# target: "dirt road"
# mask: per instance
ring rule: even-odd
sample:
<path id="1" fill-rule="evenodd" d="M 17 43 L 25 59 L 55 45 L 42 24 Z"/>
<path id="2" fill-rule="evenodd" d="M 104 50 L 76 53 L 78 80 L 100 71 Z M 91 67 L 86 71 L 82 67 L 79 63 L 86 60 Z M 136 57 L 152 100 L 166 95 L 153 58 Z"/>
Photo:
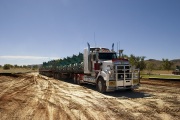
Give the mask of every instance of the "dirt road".
<path id="1" fill-rule="evenodd" d="M 15 76 L 0 76 L 0 119 L 3 120 L 122 120 L 131 120 L 138 119 L 145 120 L 143 119 L 149 120 L 153 119 L 154 120 L 178 120 L 180 117 L 180 82 L 174 82 L 146 80 L 141 81 L 141 86 L 138 90 L 132 91 L 121 91 L 110 93 L 102 94 L 97 92 L 95 86 L 89 85 L 80 86 L 73 84 L 69 81 L 67 82 L 45 77 L 36 73 L 32 74 L 27 74 Z"/>

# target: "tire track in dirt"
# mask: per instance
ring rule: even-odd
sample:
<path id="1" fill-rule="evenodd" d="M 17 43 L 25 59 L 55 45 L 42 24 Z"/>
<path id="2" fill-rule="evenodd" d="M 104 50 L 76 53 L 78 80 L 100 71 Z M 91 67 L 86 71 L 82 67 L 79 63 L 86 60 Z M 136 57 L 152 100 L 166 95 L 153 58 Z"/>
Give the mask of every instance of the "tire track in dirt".
<path id="1" fill-rule="evenodd" d="M 127 118 L 130 119 L 134 119 L 133 114 L 129 114 L 129 111 L 134 111 L 131 109 L 127 109 L 127 106 L 126 108 L 125 106 L 123 110 L 121 107 L 121 106 L 122 105 L 118 106 L 116 104 L 120 104 L 120 103 L 125 105 L 127 104 L 127 101 L 131 100 L 135 100 L 129 103 L 131 104 L 128 107 L 133 107 L 131 106 L 138 107 L 135 105 L 136 106 L 132 105 L 139 99 L 143 99 L 150 100 L 151 98 L 140 98 L 134 99 L 135 98 L 131 99 L 125 99 L 126 101 L 125 103 L 119 102 L 119 103 L 115 102 L 115 104 L 109 104 L 112 102 L 112 103 L 117 100 L 118 101 L 123 99 L 118 99 L 112 100 L 113 98 L 111 100 L 107 100 L 107 104 L 106 102 L 102 103 L 105 105 L 106 104 L 108 106 L 112 106 L 107 109 L 105 109 L 99 105 L 94 104 L 94 102 L 91 103 L 91 100 L 86 99 L 87 95 L 86 97 L 78 97 L 76 94 L 72 93 L 73 95 L 72 97 L 70 92 L 68 98 L 66 101 L 70 100 L 68 99 L 73 97 L 77 99 L 82 99 L 87 100 L 85 101 L 91 104 L 93 103 L 93 106 L 89 106 L 83 105 L 81 106 L 87 107 L 91 107 L 92 111 L 94 110 L 92 109 L 96 109 L 94 111 L 98 112 L 98 109 L 102 111 L 100 112 L 104 112 L 111 111 L 108 113 L 113 112 L 111 113 L 111 117 L 113 115 L 112 113 L 116 113 L 116 116 L 120 116 L 119 117 L 115 117 L 116 119 L 120 119 L 118 118 L 120 117 L 123 118 L 123 117 L 127 119 Z M 146 106 L 146 105 L 139 104 L 138 108 L 141 105 L 143 106 L 139 108 L 141 109 L 137 109 L 136 112 L 142 112 L 139 114 L 143 114 L 142 113 L 147 115 L 148 117 L 149 115 L 149 113 L 155 118 L 159 119 L 159 117 L 153 115 L 154 112 L 152 112 L 154 108 L 151 108 L 151 106 Z M 162 108 L 163 109 L 157 110 L 159 109 L 154 110 L 157 115 L 158 111 L 163 112 L 167 111 L 166 110 Z M 179 108 L 171 108 L 171 110 L 176 111 L 178 111 Z M 92 99 L 92 97 L 89 97 L 93 100 L 95 101 L 99 101 L 97 100 L 100 98 Z M 140 119 L 144 116 L 140 115 L 137 117 L 135 117 Z M 143 107 L 147 107 L 147 109 L 143 109 Z M 64 92 L 63 95 L 68 93 L 66 92 Z M 165 96 L 164 98 L 160 98 L 162 99 L 166 99 Z M 77 88 L 79 92 L 79 90 L 81 89 Z M 89 93 L 92 95 L 92 94 L 90 91 Z M 85 89 L 84 92 L 86 92 Z M 67 97 L 66 95 L 65 99 Z M 77 106 L 73 107 L 76 108 L 76 107 Z M 92 113 L 91 113 L 92 115 L 94 114 Z M 152 98 L 153 99 L 154 99 L 156 98 Z M 99 103 L 101 102 L 100 100 Z M 104 113 L 103 115 L 105 115 Z M 108 118 L 107 116 L 106 118 Z M 148 118 L 147 116 L 146 118 Z M 119 109 L 120 108 L 122 109 Z"/>
<path id="2" fill-rule="evenodd" d="M 26 77 L 19 80 L 16 80 L 11 82 L 9 86 L 8 84 L 9 88 L 8 86 L 7 88 L 2 91 L 4 92 L 1 92 L 0 99 L 4 99 L 5 97 L 9 97 L 14 96 L 18 93 L 23 93 L 26 89 L 27 88 L 33 85 L 34 83 L 32 81 L 32 77 Z"/>
<path id="3" fill-rule="evenodd" d="M 36 88 L 36 97 L 35 95 L 36 99 L 37 107 L 33 110 L 33 114 L 32 118 L 37 119 L 39 118 L 51 120 L 54 119 L 69 119 L 71 118 L 65 111 L 64 113 L 63 106 L 61 106 L 57 104 L 55 104 L 59 102 L 55 102 L 54 99 L 53 94 L 54 96 L 54 89 L 51 82 L 49 80 L 40 78 L 38 76 L 36 83 L 37 83 Z M 39 114 L 39 110 L 40 112 L 42 114 Z"/>
<path id="4" fill-rule="evenodd" d="M 62 98 L 67 100 L 65 101 L 70 101 L 69 103 L 70 109 L 72 109 L 80 111 L 80 114 L 86 117 L 86 118 L 93 119 L 111 119 L 112 116 L 118 119 L 120 117 L 122 117 L 122 115 L 119 115 L 119 117 L 115 111 L 112 111 L 112 107 L 114 107 L 114 104 L 110 104 L 111 108 L 106 107 L 109 105 L 109 101 L 106 102 L 106 103 L 102 101 L 103 100 L 99 98 L 101 97 L 97 97 L 97 98 L 93 96 L 94 97 L 87 97 L 87 95 L 81 97 L 73 93 L 69 93 L 68 98 L 67 96 L 66 96 Z M 85 92 L 84 88 L 79 86 L 78 86 L 79 88 L 78 87 L 78 92 L 83 92 L 81 93 Z M 64 94 L 68 94 L 68 93 L 63 92 L 61 97 L 61 99 Z M 102 96 L 102 94 L 99 93 L 97 94 Z M 59 86 L 55 86 L 60 88 L 62 88 Z M 114 103 L 119 103 L 115 101 L 114 101 Z M 99 113 L 98 115 L 93 113 Z M 89 118 L 91 117 L 89 116 L 95 116 L 93 117 Z M 77 117 L 77 113 L 73 113 L 76 114 Z M 99 104 L 102 103 L 103 105 Z M 79 89 L 80 87 L 82 89 Z M 88 93 L 90 92 L 88 91 L 87 91 Z M 109 114 L 110 112 L 110 116 Z M 85 104 L 82 104 L 83 103 Z M 107 106 L 104 106 L 105 105 Z M 85 111 L 87 112 L 84 112 Z M 91 112 L 92 111 L 94 112 Z"/>
<path id="5" fill-rule="evenodd" d="M 4 87 L 5 88 L 0 90 L 2 90 L 0 94 L 0 99 L 10 88 L 11 90 L 13 86 L 14 87 L 15 84 L 19 83 L 23 80 L 25 79 L 23 79 L 19 81 L 13 81 L 13 80 L 8 84 Z"/>
<path id="6" fill-rule="evenodd" d="M 152 96 L 144 99 L 138 99 L 138 102 L 142 102 L 144 106 L 146 106 L 150 109 L 145 110 L 144 116 L 152 115 L 149 117 L 161 117 L 157 119 L 165 119 L 164 115 L 165 117 L 166 115 L 166 119 L 175 119 L 179 118 L 180 112 L 180 105 L 179 107 L 180 102 L 180 98 L 179 91 L 180 93 L 180 88 L 178 88 L 176 84 L 173 88 L 172 84 L 171 86 L 159 85 L 160 86 L 149 84 L 142 84 L 142 86 L 145 86 L 137 90 L 138 91 L 149 92 L 147 93 L 152 94 Z M 136 112 L 142 112 L 144 111 L 140 110 Z M 161 81 L 157 81 L 155 82 L 160 82 L 161 85 Z M 134 100 L 136 101 L 135 98 Z"/>
<path id="7" fill-rule="evenodd" d="M 24 103 L 26 103 L 25 98 L 24 100 L 22 96 L 24 95 L 24 94 L 27 88 L 31 86 L 32 85 L 28 83 L 31 83 L 31 78 L 26 77 L 24 78 L 19 79 L 21 80 L 15 79 L 14 80 L 14 84 L 11 84 L 10 88 L 6 89 L 5 95 L 1 96 L 1 100 L 0 105 L 3 106 L 3 112 L 4 112 L 8 113 L 3 117 L 6 119 L 18 119 L 19 113 L 23 113 L 22 108 L 25 107 Z M 3 104 L 3 101 L 6 101 L 6 104 Z"/>
<path id="8" fill-rule="evenodd" d="M 59 101 L 66 101 L 64 104 L 66 105 L 66 109 L 70 109 L 71 111 L 70 110 L 71 114 L 72 114 L 86 118 L 91 119 L 95 119 L 88 114 L 90 113 L 87 113 L 87 109 L 84 108 L 84 105 L 83 105 L 76 101 L 76 99 L 79 99 L 78 97 L 74 95 L 73 97 L 71 93 L 67 93 L 67 91 L 62 92 L 63 91 L 61 87 L 63 86 L 58 86 L 55 84 L 53 84 L 55 88 L 57 91 L 61 91 L 61 98 L 60 98 L 61 100 Z M 81 115 L 76 115 L 79 114 Z M 81 99 L 83 98 L 79 98 Z M 68 94 L 70 95 L 67 95 Z"/>
<path id="9" fill-rule="evenodd" d="M 90 89 L 85 87 L 72 84 L 39 75 L 23 75 L 17 78 L 7 77 L 0 76 L 0 86 L 2 86 L 1 90 L 6 90 L 4 89 L 13 83 L 13 85 L 3 93 L 3 99 L 0 99 L 0 119 L 4 120 L 8 119 L 23 120 L 39 119 L 48 120 L 53 120 L 57 119 L 62 120 L 74 120 L 78 119 L 87 120 L 103 120 L 110 119 L 117 120 L 122 119 L 126 120 L 143 119 L 176 119 L 180 117 L 180 107 L 179 109 L 180 98 L 179 94 L 180 88 L 171 86 L 164 86 L 158 85 L 144 84 L 135 92 L 131 92 L 134 94 L 143 92 L 145 94 L 150 94 L 150 96 L 141 98 L 139 97 L 134 98 L 130 98 L 114 97 L 109 94 L 108 95 L 102 94 Z M 122 94 L 120 92 L 116 94 Z"/>
<path id="10" fill-rule="evenodd" d="M 88 114 L 86 109 L 83 108 L 83 106 L 74 100 L 73 100 L 71 96 L 67 96 L 66 94 L 69 94 L 61 91 L 63 91 L 61 87 L 58 86 L 53 83 L 51 83 L 54 87 L 55 92 L 61 92 L 61 97 L 59 98 L 60 100 L 60 102 L 65 101 L 66 101 L 65 106 L 64 103 L 61 103 L 61 105 L 63 105 L 65 109 L 65 110 L 68 114 L 72 116 L 72 115 L 74 116 L 70 119 L 74 119 L 74 118 L 78 119 L 79 118 L 75 115 L 77 114 L 81 114 L 81 117 L 84 116 L 84 118 L 89 119 L 94 119 L 93 117 Z M 81 109 L 81 113 L 80 111 Z M 65 98 L 64 96 L 65 95 Z M 79 113 L 78 112 L 79 110 Z"/>

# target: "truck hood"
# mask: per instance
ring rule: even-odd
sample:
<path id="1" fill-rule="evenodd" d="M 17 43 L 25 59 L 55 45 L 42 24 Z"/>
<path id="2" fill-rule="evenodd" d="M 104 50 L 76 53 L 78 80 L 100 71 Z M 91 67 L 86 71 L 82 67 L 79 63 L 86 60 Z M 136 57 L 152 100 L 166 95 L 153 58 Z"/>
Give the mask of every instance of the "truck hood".
<path id="1" fill-rule="evenodd" d="M 114 60 L 110 60 L 100 61 L 104 64 L 110 65 L 117 64 L 123 64 L 124 65 L 129 64 L 129 63 L 128 59 L 112 59 Z"/>
<path id="2" fill-rule="evenodd" d="M 107 70 L 111 70 L 113 67 L 113 61 L 111 60 L 105 60 L 107 61 L 102 61 L 102 69 L 103 71 Z"/>
<path id="3" fill-rule="evenodd" d="M 103 71 L 108 70 L 112 70 L 114 65 L 129 65 L 129 61 L 126 59 L 114 59 L 112 60 L 108 60 L 102 61 L 102 69 Z"/>
<path id="4" fill-rule="evenodd" d="M 112 60 L 113 64 L 123 64 L 124 65 L 129 64 L 129 63 L 128 59 L 118 58 L 120 59 L 114 59 Z"/>

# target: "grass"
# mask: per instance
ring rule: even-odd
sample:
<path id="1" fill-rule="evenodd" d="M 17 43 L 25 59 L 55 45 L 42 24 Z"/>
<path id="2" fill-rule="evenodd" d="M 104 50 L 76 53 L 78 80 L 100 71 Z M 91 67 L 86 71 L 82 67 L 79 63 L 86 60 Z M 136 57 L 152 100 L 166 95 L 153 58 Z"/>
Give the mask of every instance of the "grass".
<path id="1" fill-rule="evenodd" d="M 0 68 L 0 73 L 22 73 L 33 72 L 37 72 L 39 70 L 35 70 L 23 68 L 12 68 L 8 70 L 4 70 L 3 68 Z"/>
<path id="2" fill-rule="evenodd" d="M 144 78 L 148 79 L 149 78 L 155 78 L 170 79 L 180 79 L 180 75 L 178 76 L 179 75 L 174 75 L 172 74 L 172 70 L 168 71 L 164 70 L 154 70 L 150 72 L 150 75 L 149 75 L 147 70 L 143 70 L 145 71 L 141 71 L 141 77 Z"/>
<path id="3" fill-rule="evenodd" d="M 140 76 L 143 78 L 147 78 L 145 79 L 150 78 L 156 78 L 169 79 L 180 79 L 180 76 L 174 75 L 144 75 L 144 74 Z"/>
<path id="4" fill-rule="evenodd" d="M 155 73 L 155 75 L 162 74 L 172 74 L 172 71 L 174 70 L 168 70 L 170 71 L 166 70 L 152 70 L 150 73 L 154 75 Z M 148 70 L 144 70 L 140 72 L 143 74 L 148 74 L 150 72 Z"/>

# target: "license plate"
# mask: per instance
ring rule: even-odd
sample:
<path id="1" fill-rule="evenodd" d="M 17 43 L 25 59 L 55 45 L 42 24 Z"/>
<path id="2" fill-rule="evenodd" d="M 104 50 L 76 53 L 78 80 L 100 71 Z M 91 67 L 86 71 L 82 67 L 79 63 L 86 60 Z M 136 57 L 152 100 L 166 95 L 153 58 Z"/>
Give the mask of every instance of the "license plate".
<path id="1" fill-rule="evenodd" d="M 136 78 L 134 81 L 133 79 L 133 84 L 138 84 L 139 82 L 138 78 L 137 80 Z"/>
<path id="2" fill-rule="evenodd" d="M 114 81 L 109 81 L 109 86 L 116 86 L 116 82 Z"/>

